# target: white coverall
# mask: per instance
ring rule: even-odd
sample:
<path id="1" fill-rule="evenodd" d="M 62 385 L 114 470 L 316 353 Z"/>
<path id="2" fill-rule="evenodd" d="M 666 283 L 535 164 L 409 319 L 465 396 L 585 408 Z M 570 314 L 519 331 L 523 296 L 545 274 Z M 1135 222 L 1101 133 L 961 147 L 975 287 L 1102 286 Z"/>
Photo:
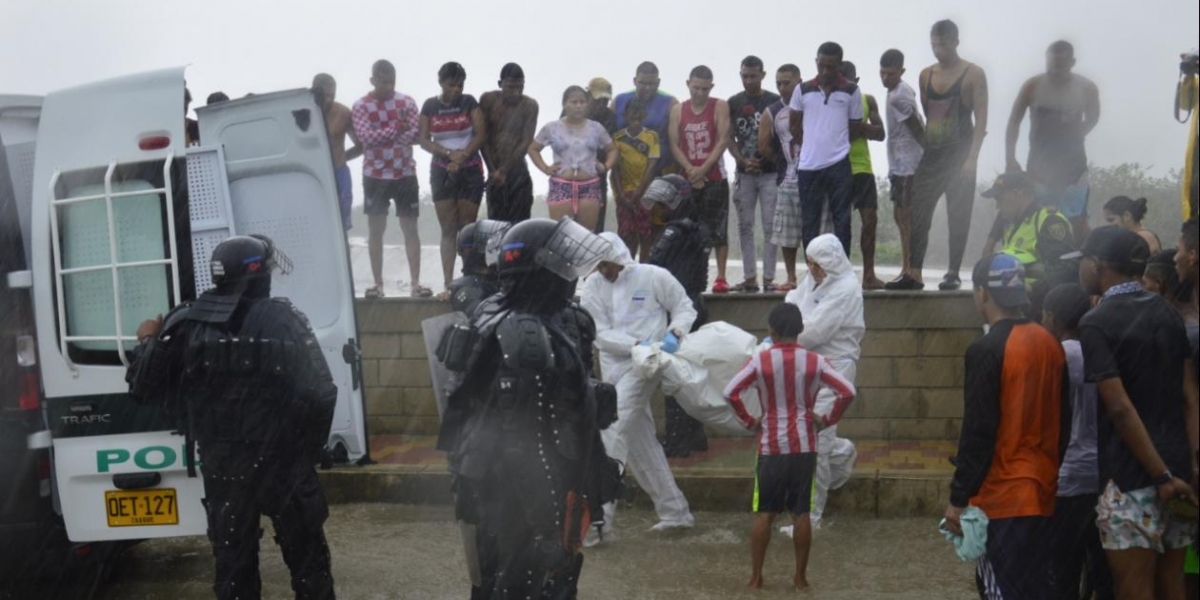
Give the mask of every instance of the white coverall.
<path id="1" fill-rule="evenodd" d="M 846 255 L 839 239 L 830 233 L 815 238 L 806 249 L 806 256 L 827 272 L 826 278 L 819 286 L 810 273 L 797 288 L 786 296 L 785 301 L 799 306 L 804 320 L 804 330 L 797 340 L 803 347 L 824 357 L 851 383 L 855 382 L 857 361 L 861 354 L 861 341 L 865 331 L 863 312 L 863 292 L 852 264 Z M 830 466 L 830 455 L 838 440 L 836 426 L 823 430 L 818 436 L 818 463 L 811 517 L 815 527 L 820 525 L 833 476 Z M 828 414 L 837 398 L 824 388 L 819 394 L 816 405 L 817 414 Z"/>
<path id="2" fill-rule="evenodd" d="M 688 333 L 698 315 L 684 289 L 670 272 L 659 267 L 635 262 L 624 244 L 616 234 L 608 232 L 600 234 L 613 245 L 605 261 L 625 266 L 615 282 L 610 282 L 598 272 L 586 279 L 581 294 L 581 305 L 595 320 L 603 380 L 616 386 L 618 398 L 618 421 L 602 434 L 608 456 L 628 466 L 627 471 L 632 471 L 640 487 L 650 495 L 661 523 L 666 526 L 691 526 L 694 522 L 688 503 L 677 485 L 657 436 L 649 401 L 660 384 L 660 375 L 644 379 L 632 369 L 631 350 L 641 342 L 659 343 L 669 331 Z M 614 508 L 606 505 L 606 528 L 611 528 Z"/>

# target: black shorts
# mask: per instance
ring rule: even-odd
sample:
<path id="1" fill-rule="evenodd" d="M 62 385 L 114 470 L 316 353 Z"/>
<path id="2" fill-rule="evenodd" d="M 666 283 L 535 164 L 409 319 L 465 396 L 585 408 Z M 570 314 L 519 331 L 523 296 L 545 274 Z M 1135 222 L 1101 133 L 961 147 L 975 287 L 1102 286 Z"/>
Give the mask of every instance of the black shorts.
<path id="1" fill-rule="evenodd" d="M 402 218 L 417 218 L 419 214 L 419 185 L 416 176 L 410 176 L 395 180 L 384 180 L 367 177 L 363 178 L 364 196 L 364 213 L 369 216 L 387 216 L 391 203 L 395 202 L 398 216 Z"/>
<path id="2" fill-rule="evenodd" d="M 1021 517 L 991 520 L 987 529 L 986 554 L 978 561 L 976 578 L 981 598 L 1009 598 L 1025 600 L 1051 600 L 1055 598 L 1053 582 L 1053 533 L 1047 528 L 1051 521 L 1044 517 Z"/>
<path id="3" fill-rule="evenodd" d="M 693 196 L 696 200 L 696 205 L 699 211 L 701 223 L 709 228 L 710 247 L 719 248 L 728 246 L 728 217 L 730 202 L 730 187 L 727 179 L 717 182 L 706 182 L 705 186 L 699 190 L 693 190 Z"/>
<path id="4" fill-rule="evenodd" d="M 889 175 L 891 201 L 901 207 L 909 207 L 912 203 L 913 183 L 915 179 L 914 175 L 903 176 Z"/>
<path id="5" fill-rule="evenodd" d="M 431 166 L 430 177 L 433 198 L 434 202 L 449 201 L 469 201 L 477 204 L 481 203 L 484 191 L 484 176 L 481 164 L 463 166 L 456 172 L 452 173 L 441 167 L 435 165 Z"/>
<path id="6" fill-rule="evenodd" d="M 878 195 L 877 184 L 874 175 L 869 173 L 853 174 L 851 198 L 853 209 L 858 211 L 878 209 Z"/>
<path id="7" fill-rule="evenodd" d="M 788 512 L 795 516 L 810 514 L 813 484 L 817 465 L 817 453 L 801 453 L 773 456 L 758 456 L 756 486 L 753 512 L 777 514 Z"/>

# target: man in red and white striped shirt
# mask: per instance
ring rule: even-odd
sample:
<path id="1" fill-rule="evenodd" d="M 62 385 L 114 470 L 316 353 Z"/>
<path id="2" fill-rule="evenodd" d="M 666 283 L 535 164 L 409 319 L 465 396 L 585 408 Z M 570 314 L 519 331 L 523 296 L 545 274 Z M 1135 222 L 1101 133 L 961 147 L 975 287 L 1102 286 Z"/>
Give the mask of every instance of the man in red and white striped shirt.
<path id="1" fill-rule="evenodd" d="M 391 204 L 395 202 L 412 279 L 412 296 L 429 297 L 433 292 L 420 285 L 420 243 L 417 225 L 420 198 L 412 147 L 418 140 L 420 111 L 412 97 L 395 91 L 396 69 L 389 61 L 379 60 L 373 65 L 371 82 L 375 89 L 354 103 L 352 110 L 353 128 L 364 149 L 363 159 L 364 210 L 369 222 L 368 250 L 375 285 L 366 291 L 369 299 L 383 296 L 382 264 L 383 237 Z"/>
<path id="2" fill-rule="evenodd" d="M 751 542 L 753 571 L 749 586 L 756 589 L 763 587 L 762 570 L 774 520 L 782 512 L 790 512 L 793 518 L 796 559 L 795 587 L 802 590 L 808 587 L 806 572 L 812 534 L 812 523 L 809 517 L 813 479 L 816 471 L 819 430 L 838 423 L 855 397 L 855 387 L 822 357 L 806 350 L 796 342 L 804 328 L 803 318 L 797 305 L 783 303 L 771 311 L 768 321 L 773 346 L 755 355 L 727 386 L 725 395 L 739 420 L 750 430 L 761 429 L 754 504 L 755 520 Z M 757 421 L 747 410 L 740 396 L 753 386 L 758 391 L 763 417 Z M 835 393 L 836 399 L 829 415 L 818 415 L 815 410 L 818 393 L 824 387 Z"/>

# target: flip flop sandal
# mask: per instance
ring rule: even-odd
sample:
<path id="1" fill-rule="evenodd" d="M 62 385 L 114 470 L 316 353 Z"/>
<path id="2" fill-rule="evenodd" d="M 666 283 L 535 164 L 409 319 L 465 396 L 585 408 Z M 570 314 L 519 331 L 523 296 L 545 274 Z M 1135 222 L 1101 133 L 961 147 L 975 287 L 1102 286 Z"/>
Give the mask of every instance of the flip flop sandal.
<path id="1" fill-rule="evenodd" d="M 787 283 L 781 284 L 777 287 L 777 291 L 785 293 L 787 292 L 794 291 L 798 286 L 794 283 L 789 282 Z"/>
<path id="2" fill-rule="evenodd" d="M 757 285 L 750 284 L 746 282 L 733 286 L 730 290 L 731 292 L 740 293 L 757 293 L 761 291 L 761 288 Z"/>
<path id="3" fill-rule="evenodd" d="M 381 286 L 372 286 L 366 290 L 364 295 L 366 299 L 375 300 L 383 298 L 384 296 Z"/>
<path id="4" fill-rule="evenodd" d="M 411 297 L 416 298 L 428 298 L 432 297 L 433 293 L 431 289 L 418 285 L 414 285 L 411 293 Z"/>
<path id="5" fill-rule="evenodd" d="M 764 281 L 763 288 L 763 293 L 774 293 L 778 292 L 778 287 L 772 282 Z"/>

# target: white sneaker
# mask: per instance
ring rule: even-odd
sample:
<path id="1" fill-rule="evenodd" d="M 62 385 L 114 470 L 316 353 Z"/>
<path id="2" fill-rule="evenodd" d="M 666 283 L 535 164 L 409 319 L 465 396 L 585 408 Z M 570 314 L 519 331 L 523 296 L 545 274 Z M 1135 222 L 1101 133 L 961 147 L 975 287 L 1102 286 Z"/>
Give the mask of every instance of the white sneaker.
<path id="1" fill-rule="evenodd" d="M 779 532 L 789 538 L 794 539 L 794 525 L 789 525 L 780 528 Z"/>
<path id="2" fill-rule="evenodd" d="M 611 542 L 615 540 L 615 534 L 613 528 L 607 524 L 600 526 L 592 526 L 589 531 L 583 542 L 583 547 L 586 549 L 594 548 L 606 542 Z"/>
<path id="3" fill-rule="evenodd" d="M 694 518 L 692 515 L 688 515 L 687 517 L 681 520 L 664 520 L 653 526 L 650 531 L 653 532 L 662 532 L 679 529 L 689 529 L 694 528 L 695 524 Z"/>

